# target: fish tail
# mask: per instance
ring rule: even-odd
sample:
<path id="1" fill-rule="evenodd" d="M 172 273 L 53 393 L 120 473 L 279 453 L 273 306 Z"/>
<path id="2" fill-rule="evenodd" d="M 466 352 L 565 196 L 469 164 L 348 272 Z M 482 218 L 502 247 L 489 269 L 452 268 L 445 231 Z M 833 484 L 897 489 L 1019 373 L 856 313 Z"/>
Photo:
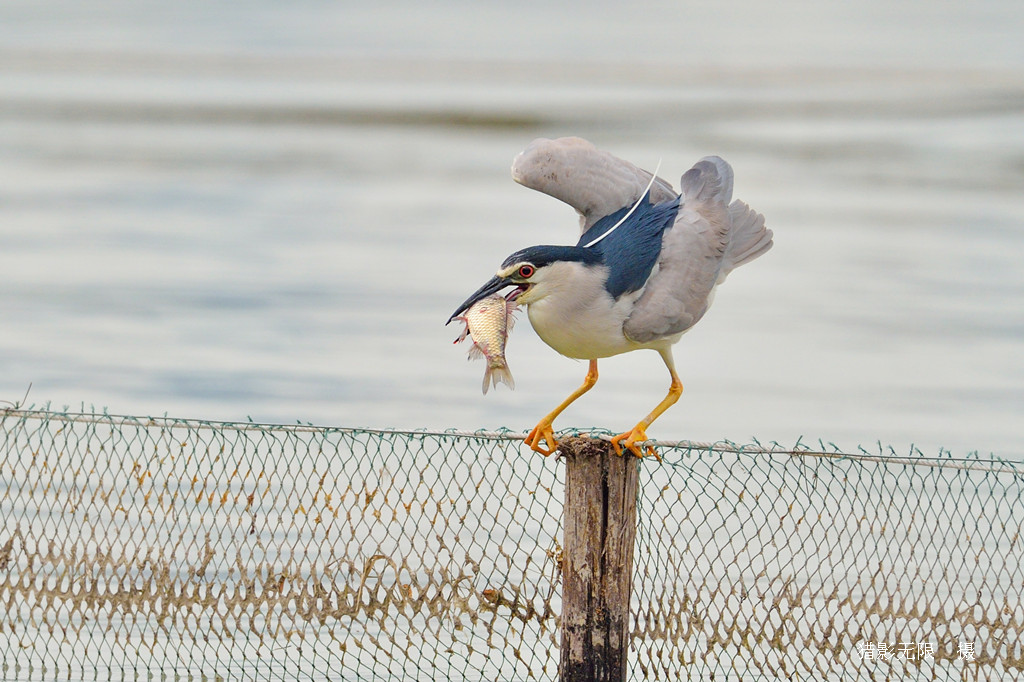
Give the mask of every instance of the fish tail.
<path id="1" fill-rule="evenodd" d="M 490 387 L 499 385 L 497 383 L 504 383 L 511 389 L 515 389 L 515 383 L 510 370 L 507 364 L 502 363 L 495 365 L 489 365 L 484 374 L 482 388 L 484 394 L 487 394 Z"/>

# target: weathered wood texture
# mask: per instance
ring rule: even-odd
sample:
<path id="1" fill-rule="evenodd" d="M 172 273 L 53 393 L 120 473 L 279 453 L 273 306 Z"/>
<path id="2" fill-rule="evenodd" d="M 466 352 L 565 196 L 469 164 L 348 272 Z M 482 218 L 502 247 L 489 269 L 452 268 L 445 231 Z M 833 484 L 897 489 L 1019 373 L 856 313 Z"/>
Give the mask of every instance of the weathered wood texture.
<path id="1" fill-rule="evenodd" d="M 637 461 L 632 455 L 617 456 L 608 442 L 594 439 L 573 438 L 562 441 L 559 448 L 567 463 L 563 528 L 562 595 L 560 678 L 562 682 L 623 682 L 626 678 L 630 625 L 629 621 L 633 555 L 636 531 Z"/>

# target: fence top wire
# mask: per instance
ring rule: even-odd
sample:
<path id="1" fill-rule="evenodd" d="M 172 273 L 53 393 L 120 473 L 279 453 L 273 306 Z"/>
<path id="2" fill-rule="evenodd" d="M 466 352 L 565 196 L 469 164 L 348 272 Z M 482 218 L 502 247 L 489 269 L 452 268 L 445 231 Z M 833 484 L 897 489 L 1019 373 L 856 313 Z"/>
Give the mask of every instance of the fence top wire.
<path id="1" fill-rule="evenodd" d="M 857 452 L 845 452 L 833 443 L 820 440 L 812 445 L 804 444 L 801 437 L 795 445 L 788 447 L 773 441 L 763 443 L 755 439 L 751 444 L 740 444 L 725 440 L 712 442 L 687 440 L 649 440 L 638 444 L 652 446 L 661 451 L 663 461 L 669 465 L 682 465 L 686 458 L 703 454 L 782 455 L 821 459 L 846 460 L 994 472 L 1024 476 L 1024 461 L 1003 459 L 993 455 L 983 458 L 977 450 L 964 457 L 955 457 L 950 451 L 942 450 L 936 455 L 927 455 L 911 444 L 908 454 L 900 454 L 892 447 L 877 443 L 874 453 L 859 445 Z M 316 425 L 311 423 L 281 424 L 251 421 L 239 422 L 168 417 L 118 415 L 105 412 L 54 410 L 47 405 L 39 408 L 35 406 L 0 408 L 0 417 L 33 420 L 59 419 L 70 422 L 176 426 L 201 429 L 266 432 L 368 434 L 411 439 L 430 437 L 468 438 L 492 441 L 524 441 L 528 433 L 506 428 L 491 430 L 365 428 Z M 559 438 L 584 436 L 610 441 L 614 433 L 606 429 L 594 428 L 566 428 L 557 433 Z"/>

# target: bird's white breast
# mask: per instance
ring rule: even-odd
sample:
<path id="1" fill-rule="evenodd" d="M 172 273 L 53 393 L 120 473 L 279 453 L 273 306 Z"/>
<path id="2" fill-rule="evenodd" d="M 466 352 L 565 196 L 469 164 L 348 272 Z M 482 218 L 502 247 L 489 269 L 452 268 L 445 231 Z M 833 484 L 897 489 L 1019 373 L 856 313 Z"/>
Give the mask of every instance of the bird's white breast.
<path id="1" fill-rule="evenodd" d="M 624 296 L 615 302 L 605 288 L 606 268 L 599 266 L 587 266 L 573 262 L 562 262 L 549 266 L 561 270 L 551 272 L 543 286 L 539 287 L 537 298 L 528 303 L 528 316 L 533 327 L 543 341 L 560 353 L 569 357 L 584 359 L 607 357 L 643 347 L 627 339 L 623 333 L 623 324 L 640 292 Z"/>

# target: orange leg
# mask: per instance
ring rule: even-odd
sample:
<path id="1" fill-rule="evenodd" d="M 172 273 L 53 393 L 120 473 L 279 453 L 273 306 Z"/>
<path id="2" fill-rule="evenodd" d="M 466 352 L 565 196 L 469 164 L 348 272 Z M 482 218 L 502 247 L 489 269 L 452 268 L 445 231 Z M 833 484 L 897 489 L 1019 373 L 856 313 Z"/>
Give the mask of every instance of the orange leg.
<path id="1" fill-rule="evenodd" d="M 596 384 L 598 378 L 597 359 L 591 359 L 588 372 L 582 385 L 536 425 L 526 437 L 525 442 L 532 450 L 547 456 L 553 453 L 557 449 L 557 444 L 552 427 L 554 419 L 572 403 L 589 390 Z M 546 444 L 546 448 L 542 445 L 542 441 Z"/>
<path id="2" fill-rule="evenodd" d="M 614 436 L 611 441 L 616 453 L 621 456 L 623 447 L 629 450 L 638 457 L 649 455 L 658 456 L 653 447 L 649 446 L 645 447 L 646 453 L 634 444 L 648 440 L 646 428 L 678 400 L 683 390 L 682 384 L 674 369 L 674 365 L 670 351 L 662 353 L 671 376 L 671 382 L 667 396 L 640 422 L 630 431 Z"/>

